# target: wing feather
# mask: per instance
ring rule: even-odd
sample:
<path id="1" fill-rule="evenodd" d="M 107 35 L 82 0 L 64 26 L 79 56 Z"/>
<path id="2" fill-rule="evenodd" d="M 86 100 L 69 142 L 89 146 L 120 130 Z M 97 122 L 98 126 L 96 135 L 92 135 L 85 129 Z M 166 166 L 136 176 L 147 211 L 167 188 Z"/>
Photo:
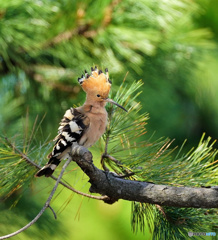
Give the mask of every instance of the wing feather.
<path id="1" fill-rule="evenodd" d="M 78 143 L 83 134 L 83 133 L 88 127 L 90 123 L 90 122 L 89 118 L 82 113 L 82 112 L 78 110 L 80 109 L 72 108 L 65 112 L 64 116 L 60 123 L 60 125 L 58 129 L 58 134 L 54 140 L 56 142 L 52 151 L 48 156 L 49 160 L 47 164 L 38 171 L 35 175 L 37 177 L 43 176 L 44 174 L 47 178 L 48 177 L 52 175 L 55 169 L 60 163 L 62 158 L 65 158 L 68 153 L 69 149 L 74 143 Z"/>
<path id="2" fill-rule="evenodd" d="M 86 116 L 80 112 L 75 108 L 70 108 L 72 109 L 67 110 L 63 118 L 60 123 L 60 125 L 58 129 L 58 134 L 55 138 L 54 141 L 56 141 L 55 145 L 53 149 L 52 153 L 49 154 L 48 158 L 55 157 L 59 156 L 68 147 L 77 142 L 78 143 L 83 134 L 83 133 L 88 127 L 90 122 L 87 116 Z"/>

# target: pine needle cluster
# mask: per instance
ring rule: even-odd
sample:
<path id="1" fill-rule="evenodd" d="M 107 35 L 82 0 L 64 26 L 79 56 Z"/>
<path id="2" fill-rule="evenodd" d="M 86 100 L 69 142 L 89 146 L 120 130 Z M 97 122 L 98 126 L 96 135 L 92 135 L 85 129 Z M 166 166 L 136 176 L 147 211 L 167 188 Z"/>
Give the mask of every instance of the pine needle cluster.
<path id="1" fill-rule="evenodd" d="M 198 187 L 217 186 L 218 180 L 217 155 L 218 151 L 213 148 L 215 141 L 211 143 L 211 137 L 206 138 L 204 133 L 200 140 L 198 146 L 185 153 L 183 149 L 185 142 L 179 149 L 171 148 L 172 141 L 168 139 L 160 139 L 154 140 L 150 137 L 147 137 L 145 126 L 147 124 L 148 114 L 139 115 L 140 103 L 136 101 L 135 97 L 137 97 L 142 83 L 138 81 L 127 87 L 121 86 L 114 98 L 121 103 L 128 109 L 128 114 L 122 114 L 119 109 L 114 110 L 113 106 L 109 106 L 109 125 L 104 138 L 105 147 L 102 161 L 105 168 L 105 164 L 113 171 L 120 175 L 134 173 L 129 179 L 178 186 L 189 186 Z M 132 202 L 132 227 L 133 231 L 137 232 L 138 228 L 143 231 L 147 223 L 153 234 L 153 239 L 158 239 L 164 236 L 164 239 L 186 239 L 189 231 L 195 232 L 210 231 L 217 225 L 216 210 L 212 210 L 209 215 L 205 209 L 190 209 L 182 208 L 164 207 L 142 203 Z"/>
<path id="2" fill-rule="evenodd" d="M 210 138 L 205 139 L 205 135 L 201 139 L 198 146 L 187 153 L 182 153 L 182 147 L 178 150 L 169 148 L 172 141 L 168 139 L 159 139 L 152 141 L 151 137 L 147 137 L 145 126 L 147 123 L 148 115 L 138 113 L 141 107 L 139 102 L 137 102 L 137 97 L 140 93 L 139 89 L 143 85 L 140 80 L 129 85 L 123 82 L 113 98 L 128 109 L 128 113 L 123 114 L 120 109 L 114 108 L 114 106 L 108 105 L 109 119 L 107 130 L 103 138 L 96 147 L 103 153 L 101 161 L 103 168 L 115 172 L 119 175 L 129 175 L 130 180 L 136 180 L 180 186 L 207 186 L 217 184 L 218 169 L 217 166 L 217 150 L 213 149 L 213 144 L 210 143 Z M 142 203 L 132 202 L 132 228 L 136 233 L 138 228 L 142 231 L 147 223 L 153 234 L 153 239 L 163 235 L 168 239 L 180 239 L 186 234 L 188 230 L 198 231 L 206 226 L 210 229 L 217 224 L 217 219 L 214 217 L 217 212 L 197 209 L 183 209 L 164 207 Z M 36 166 L 30 164 L 21 152 L 28 154 L 28 149 L 31 150 L 29 155 L 38 159 L 44 159 L 50 145 L 42 144 L 31 148 L 34 142 L 34 130 L 30 136 L 31 141 L 24 141 L 27 145 L 20 146 L 16 143 L 12 144 L 11 141 L 2 139 L 2 144 L 0 150 L 1 155 L 0 160 L 1 165 L 0 170 L 0 190 L 1 198 L 5 199 L 16 190 L 22 187 L 29 187 L 32 182 Z"/>

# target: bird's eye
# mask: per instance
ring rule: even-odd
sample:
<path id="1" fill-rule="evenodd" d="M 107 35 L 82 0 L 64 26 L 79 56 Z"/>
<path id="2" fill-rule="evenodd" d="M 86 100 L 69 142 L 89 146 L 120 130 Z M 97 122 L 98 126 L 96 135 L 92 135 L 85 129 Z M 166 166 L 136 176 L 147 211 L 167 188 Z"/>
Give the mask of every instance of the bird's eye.
<path id="1" fill-rule="evenodd" d="M 99 93 L 98 95 L 97 93 L 97 97 L 100 97 Z"/>

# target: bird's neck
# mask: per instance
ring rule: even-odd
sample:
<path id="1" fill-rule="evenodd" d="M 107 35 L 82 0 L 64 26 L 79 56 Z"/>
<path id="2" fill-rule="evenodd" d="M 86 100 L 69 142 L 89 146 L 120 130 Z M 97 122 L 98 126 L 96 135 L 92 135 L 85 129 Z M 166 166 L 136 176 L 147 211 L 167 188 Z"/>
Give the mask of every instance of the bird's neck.
<path id="1" fill-rule="evenodd" d="M 87 96 L 86 100 L 83 106 L 84 111 L 86 112 L 99 113 L 105 113 L 106 110 L 105 109 L 106 102 L 102 101 L 96 101 L 91 98 L 92 97 Z"/>

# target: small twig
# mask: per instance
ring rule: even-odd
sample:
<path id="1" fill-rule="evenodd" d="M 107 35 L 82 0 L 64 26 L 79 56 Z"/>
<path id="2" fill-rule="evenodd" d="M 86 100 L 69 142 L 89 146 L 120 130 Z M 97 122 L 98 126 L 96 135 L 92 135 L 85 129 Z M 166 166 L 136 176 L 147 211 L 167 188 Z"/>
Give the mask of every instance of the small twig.
<path id="1" fill-rule="evenodd" d="M 102 159 L 107 158 L 114 162 L 115 163 L 120 167 L 122 167 L 124 172 L 126 173 L 122 175 L 119 175 L 116 177 L 123 178 L 129 177 L 135 175 L 135 173 L 123 167 L 121 162 L 112 156 L 108 154 L 104 154 L 106 153 L 102 154 Z"/>
<path id="2" fill-rule="evenodd" d="M 133 172 L 132 172 L 125 174 L 121 175 L 117 175 L 116 177 L 121 178 L 125 178 L 135 175 L 135 173 Z"/>
<path id="3" fill-rule="evenodd" d="M 157 204 L 155 204 L 156 208 L 161 212 L 166 219 L 168 219 L 166 214 L 162 206 L 161 206 Z"/>
<path id="4" fill-rule="evenodd" d="M 60 184 L 72 191 L 80 195 L 90 198 L 98 200 L 103 200 L 109 198 L 106 196 L 95 196 L 90 194 L 84 193 L 80 191 L 75 189 L 61 181 L 60 180 Z M 57 178 L 53 176 L 50 177 L 55 180 L 57 179 Z"/>
<path id="5" fill-rule="evenodd" d="M 57 216 L 53 208 L 49 205 L 48 204 L 48 208 L 50 208 L 50 210 L 51 210 L 53 214 L 55 219 L 57 219 Z"/>
<path id="6" fill-rule="evenodd" d="M 36 222 L 41 216 L 46 209 L 46 208 L 50 207 L 50 208 L 53 212 L 55 216 L 56 216 L 53 210 L 49 205 L 54 194 L 65 170 L 70 163 L 71 161 L 71 159 L 68 159 L 65 163 L 63 167 L 59 176 L 58 177 L 54 187 L 45 204 L 41 210 L 35 218 L 25 226 L 17 231 L 7 235 L 0 237 L 0 240 L 9 238 L 14 236 L 20 233 L 28 228 Z"/>
<path id="7" fill-rule="evenodd" d="M 109 138 L 110 138 L 108 133 L 107 131 L 106 136 L 105 147 L 104 152 L 101 157 L 101 163 L 102 167 L 105 171 L 109 171 L 110 170 L 106 167 L 104 159 L 107 154 L 107 151 L 109 142 Z M 110 114 L 109 119 L 111 115 L 111 112 L 110 111 L 109 116 Z"/>
<path id="8" fill-rule="evenodd" d="M 107 196 L 95 196 L 90 194 L 84 193 L 78 190 L 77 190 L 61 181 L 59 183 L 70 190 L 80 195 L 90 198 L 98 200 L 102 200 L 107 199 Z M 5 139 L 10 146 L 14 151 L 18 152 L 21 157 L 29 163 L 34 166 L 38 169 L 40 169 L 42 168 L 38 165 L 24 154 L 23 152 L 16 148 L 16 146 L 11 143 L 8 138 L 5 137 Z M 57 178 L 52 175 L 53 176 L 50 176 L 52 179 L 57 181 Z"/>
<path id="9" fill-rule="evenodd" d="M 109 170 L 110 169 L 106 167 L 104 157 L 105 159 L 105 154 L 102 154 L 101 157 L 101 165 L 104 170 L 104 171 L 108 172 Z"/>
<path id="10" fill-rule="evenodd" d="M 118 160 L 112 156 L 107 154 L 105 155 L 104 156 L 104 157 L 109 159 L 116 163 L 118 165 L 122 165 L 122 163 Z"/>

